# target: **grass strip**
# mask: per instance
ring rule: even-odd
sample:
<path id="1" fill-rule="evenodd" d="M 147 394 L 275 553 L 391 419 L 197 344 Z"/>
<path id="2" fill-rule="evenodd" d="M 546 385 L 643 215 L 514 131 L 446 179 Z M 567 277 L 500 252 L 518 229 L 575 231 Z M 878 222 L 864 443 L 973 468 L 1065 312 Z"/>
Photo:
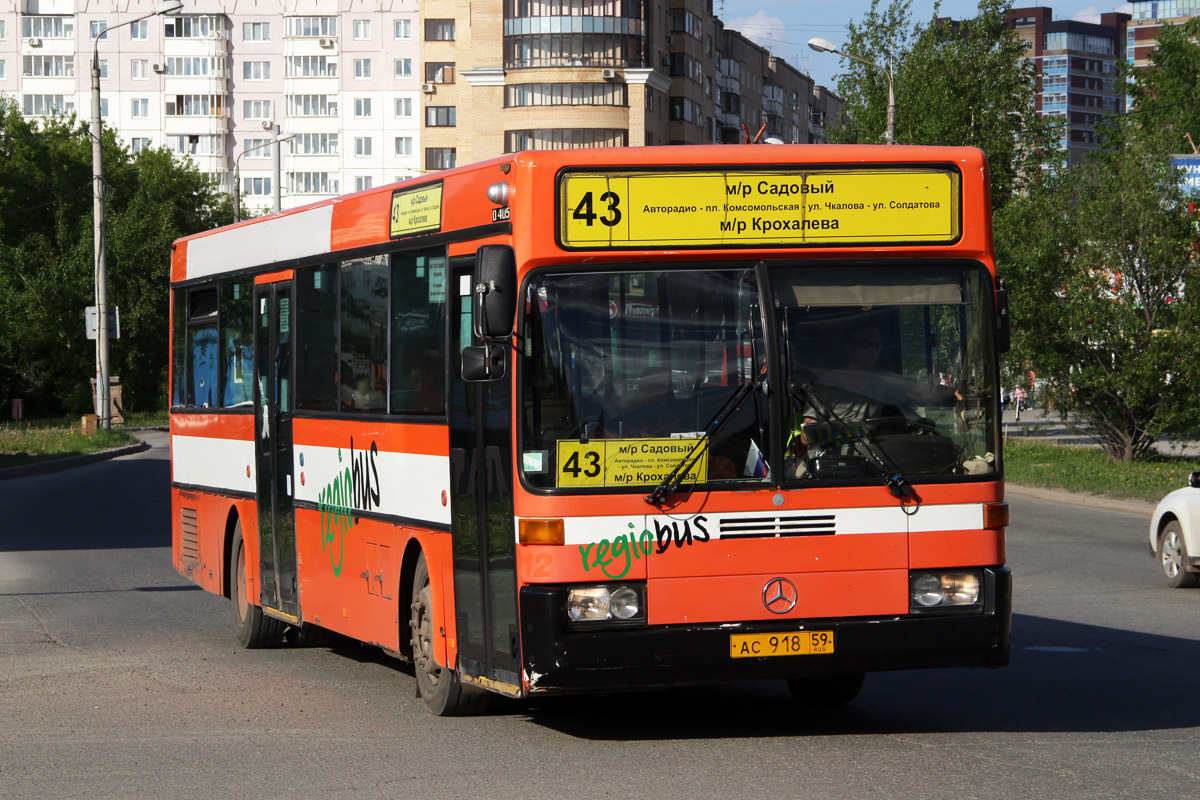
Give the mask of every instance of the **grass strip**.
<path id="1" fill-rule="evenodd" d="M 1084 445 L 1059 445 L 1011 437 L 1006 440 L 1004 451 L 1005 478 L 1011 483 L 1028 486 L 1156 502 L 1169 492 L 1187 486 L 1189 472 L 1200 470 L 1200 460 L 1178 456 L 1154 454 L 1144 461 L 1127 463 L 1109 461 L 1100 447 Z"/>
<path id="2" fill-rule="evenodd" d="M 31 464 L 71 456 L 92 453 L 115 447 L 131 444 L 137 441 L 135 437 L 119 429 L 109 431 L 101 430 L 92 436 L 83 436 L 78 428 L 48 427 L 38 424 L 13 423 L 0 426 L 0 468 Z"/>

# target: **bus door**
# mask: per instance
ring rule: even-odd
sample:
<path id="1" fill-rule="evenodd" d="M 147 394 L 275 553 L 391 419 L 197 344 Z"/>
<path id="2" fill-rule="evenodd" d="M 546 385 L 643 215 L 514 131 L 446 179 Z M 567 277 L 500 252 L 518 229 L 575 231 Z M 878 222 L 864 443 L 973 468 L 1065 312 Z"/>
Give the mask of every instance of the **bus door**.
<path id="1" fill-rule="evenodd" d="M 260 602 L 262 606 L 298 619 L 300 615 L 293 499 L 292 408 L 292 355 L 291 280 L 256 286 L 255 294 L 257 313 L 255 357 L 257 488 L 258 525 L 260 564 Z"/>
<path id="2" fill-rule="evenodd" d="M 520 687 L 513 506 L 511 373 L 511 360 L 504 379 L 484 382 L 464 382 L 461 373 L 462 348 L 482 344 L 473 337 L 470 266 L 452 271 L 451 339 L 455 344 L 451 354 L 451 414 L 452 526 L 458 663 L 457 668 L 464 679 L 482 678 L 495 690 L 515 694 Z"/>

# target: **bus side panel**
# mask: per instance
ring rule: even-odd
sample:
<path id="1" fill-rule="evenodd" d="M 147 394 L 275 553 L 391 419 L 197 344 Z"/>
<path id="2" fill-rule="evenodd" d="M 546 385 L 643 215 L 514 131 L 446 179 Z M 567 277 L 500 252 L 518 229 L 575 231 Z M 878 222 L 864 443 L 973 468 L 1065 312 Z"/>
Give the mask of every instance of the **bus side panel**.
<path id="1" fill-rule="evenodd" d="M 248 597 L 257 599 L 258 556 L 255 504 L 252 500 L 239 500 L 206 492 L 172 489 L 172 553 L 174 566 L 183 575 L 213 594 L 223 595 L 228 564 L 227 537 L 233 516 L 241 520 L 247 556 L 247 573 Z"/>

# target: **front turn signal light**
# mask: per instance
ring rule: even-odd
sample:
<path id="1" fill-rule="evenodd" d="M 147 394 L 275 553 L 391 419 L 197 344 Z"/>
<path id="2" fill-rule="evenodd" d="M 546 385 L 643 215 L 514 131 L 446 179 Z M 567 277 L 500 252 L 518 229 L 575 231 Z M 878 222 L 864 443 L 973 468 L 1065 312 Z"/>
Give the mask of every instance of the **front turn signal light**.
<path id="1" fill-rule="evenodd" d="M 519 519 L 519 540 L 520 544 L 541 545 L 563 545 L 565 541 L 564 524 L 563 519 Z"/>
<path id="2" fill-rule="evenodd" d="M 1009 506 L 1005 503 L 990 503 L 983 506 L 983 526 L 985 529 L 1006 528 L 1009 524 Z"/>

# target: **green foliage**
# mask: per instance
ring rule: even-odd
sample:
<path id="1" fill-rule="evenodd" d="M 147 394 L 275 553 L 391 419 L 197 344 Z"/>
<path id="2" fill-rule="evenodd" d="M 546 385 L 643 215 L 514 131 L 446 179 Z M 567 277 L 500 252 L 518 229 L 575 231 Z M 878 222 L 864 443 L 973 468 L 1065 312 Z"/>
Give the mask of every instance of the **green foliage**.
<path id="1" fill-rule="evenodd" d="M 1012 4 L 1001 0 L 980 0 L 976 17 L 961 22 L 937 17 L 938 7 L 927 24 L 910 24 L 910 0 L 894 0 L 881 10 L 879 0 L 875 0 L 863 21 L 848 25 L 849 35 L 843 51 L 893 70 L 896 112 L 896 139 L 899 144 L 968 145 L 981 147 L 989 157 L 993 207 L 999 209 L 1024 186 L 1024 177 L 1039 174 L 1041 161 L 1049 151 L 1041 146 L 1052 132 L 1052 123 L 1038 121 L 1032 110 L 1035 88 L 1033 63 L 1022 59 L 1025 45 L 1014 32 L 1005 28 L 1004 15 Z M 846 71 L 839 76 L 838 89 L 847 111 L 843 125 L 830 134 L 835 141 L 854 143 L 882 143 L 886 127 L 887 79 L 885 70 L 845 60 Z"/>
<path id="2" fill-rule="evenodd" d="M 24 120 L 12 99 L 0 101 L 0 400 L 26 397 L 26 414 L 39 416 L 92 411 L 90 381 L 95 373 L 95 344 L 84 336 L 84 308 L 95 303 L 92 174 L 92 138 L 74 117 L 57 117 L 43 121 Z M 133 157 L 107 129 L 104 134 L 104 172 L 107 186 L 106 215 L 109 303 L 120 308 L 121 339 L 110 344 L 111 374 L 120 376 L 126 410 L 162 408 L 166 398 L 168 288 L 171 242 L 181 236 L 209 229 L 232 219 L 230 202 L 189 162 L 176 161 L 166 150 L 144 151 Z"/>
<path id="3" fill-rule="evenodd" d="M 1169 492 L 1187 486 L 1189 473 L 1200 470 L 1200 460 L 1155 454 L 1140 462 L 1114 462 L 1108 459 L 1102 449 L 1088 446 L 1050 444 L 1033 440 L 1010 437 L 1004 445 L 1004 466 L 1006 479 L 1019 485 L 1056 489 L 1119 498 L 1130 498 L 1156 502 Z"/>
<path id="4" fill-rule="evenodd" d="M 131 444 L 137 441 L 132 435 L 120 430 L 100 430 L 90 437 L 82 435 L 78 427 L 49 427 L 33 424 L 18 423 L 0 426 L 0 469 L 63 457 L 90 453 Z"/>
<path id="5" fill-rule="evenodd" d="M 1114 126 L 1106 130 L 1109 139 L 1123 140 L 1130 133 L 1155 139 L 1157 146 L 1167 153 L 1190 153 L 1200 145 L 1200 100 L 1196 97 L 1200 82 L 1200 17 L 1194 17 L 1181 25 L 1167 25 L 1160 28 L 1157 45 L 1148 57 L 1150 67 L 1138 68 L 1122 65 L 1123 91 L 1131 97 L 1136 112 L 1130 126 Z"/>

